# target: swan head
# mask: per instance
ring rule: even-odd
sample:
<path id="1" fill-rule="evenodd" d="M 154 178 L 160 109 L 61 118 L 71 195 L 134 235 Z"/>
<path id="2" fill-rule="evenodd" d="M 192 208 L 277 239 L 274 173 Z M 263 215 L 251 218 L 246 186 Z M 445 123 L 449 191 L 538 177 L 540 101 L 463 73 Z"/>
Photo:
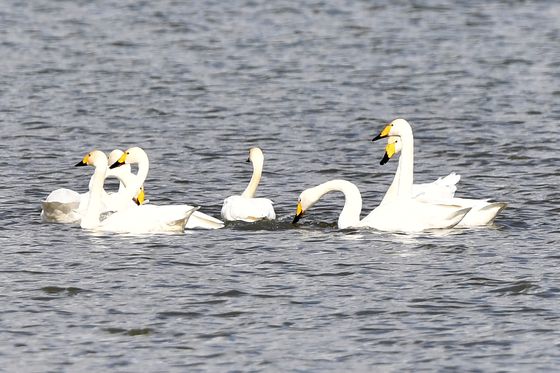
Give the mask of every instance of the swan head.
<path id="1" fill-rule="evenodd" d="M 108 160 L 108 165 L 111 166 L 115 163 L 122 157 L 124 153 L 122 150 L 118 149 L 114 149 L 109 155 Z M 129 164 L 126 164 L 122 167 L 119 167 L 113 171 L 131 172 L 131 168 Z"/>
<path id="2" fill-rule="evenodd" d="M 96 167 L 101 166 L 105 166 L 106 168 L 107 162 L 107 156 L 102 152 L 98 150 L 93 150 L 95 151 L 90 152 L 84 156 L 84 158 L 78 163 L 74 166 L 92 166 Z"/>
<path id="3" fill-rule="evenodd" d="M 247 162 L 258 163 L 263 163 L 264 161 L 264 155 L 261 149 L 257 147 L 254 147 L 249 150 L 249 155 L 247 161 Z"/>
<path id="4" fill-rule="evenodd" d="M 306 211 L 310 208 L 317 202 L 320 197 L 319 193 L 315 193 L 314 188 L 310 188 L 303 191 L 299 196 L 295 215 L 292 224 L 297 223 L 302 217 Z"/>
<path id="5" fill-rule="evenodd" d="M 386 164 L 389 160 L 391 158 L 396 154 L 398 154 L 402 149 L 402 141 L 400 137 L 396 136 L 391 136 L 388 138 L 388 142 L 385 149 L 385 153 L 380 163 L 382 165 Z"/>
<path id="6" fill-rule="evenodd" d="M 411 133 L 412 131 L 410 124 L 404 119 L 398 118 L 387 124 L 384 128 L 377 136 L 371 140 L 374 141 L 391 136 L 401 136 L 405 134 Z"/>
<path id="7" fill-rule="evenodd" d="M 131 164 L 136 163 L 143 162 L 147 160 L 147 156 L 145 152 L 142 148 L 138 147 L 133 147 L 126 150 L 116 161 L 111 164 L 109 168 L 113 169 L 120 166 L 124 164 Z"/>

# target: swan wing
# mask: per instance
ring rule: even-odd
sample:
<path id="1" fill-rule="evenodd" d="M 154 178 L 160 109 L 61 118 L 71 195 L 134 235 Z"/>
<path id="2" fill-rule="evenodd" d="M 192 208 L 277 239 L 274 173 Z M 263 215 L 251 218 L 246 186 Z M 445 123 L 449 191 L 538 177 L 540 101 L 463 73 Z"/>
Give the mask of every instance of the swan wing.
<path id="1" fill-rule="evenodd" d="M 414 199 L 396 201 L 380 205 L 360 222 L 360 226 L 371 227 L 379 230 L 399 232 L 416 232 L 431 229 L 445 229 L 454 227 L 464 218 L 471 208 L 448 204 L 433 204 L 420 202 Z"/>
<path id="2" fill-rule="evenodd" d="M 460 175 L 453 172 L 446 176 L 438 178 L 438 179 L 431 183 L 417 184 L 413 184 L 412 193 L 413 197 L 423 201 L 431 201 L 441 199 L 448 199 L 453 198 L 457 189 L 456 185 L 460 179 Z"/>
<path id="3" fill-rule="evenodd" d="M 154 205 L 141 205 L 113 213 L 101 222 L 98 228 L 99 230 L 123 233 L 153 233 L 176 232 L 183 232 L 188 220 L 198 208 L 186 205 L 166 205 L 162 206 Z"/>

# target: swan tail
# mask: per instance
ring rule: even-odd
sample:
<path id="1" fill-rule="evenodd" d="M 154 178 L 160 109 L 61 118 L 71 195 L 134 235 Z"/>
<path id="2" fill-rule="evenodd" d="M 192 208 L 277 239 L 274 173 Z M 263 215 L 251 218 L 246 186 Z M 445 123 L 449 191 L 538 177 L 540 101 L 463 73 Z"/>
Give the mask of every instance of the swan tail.
<path id="1" fill-rule="evenodd" d="M 181 218 L 174 221 L 172 221 L 168 222 L 169 229 L 166 230 L 184 232 L 189 220 L 191 219 L 193 215 L 200 207 L 193 207 L 193 208 L 187 211 L 184 217 Z"/>
<path id="2" fill-rule="evenodd" d="M 198 211 L 193 211 L 192 216 L 188 220 L 186 224 L 186 229 L 194 229 L 198 228 L 205 229 L 218 229 L 224 227 L 224 223 L 222 221 L 211 216 Z"/>
<path id="3" fill-rule="evenodd" d="M 458 225 L 465 217 L 471 211 L 471 207 L 466 207 L 464 208 L 460 208 L 456 210 L 449 215 L 447 219 L 449 222 L 448 226 L 444 228 L 452 228 Z M 458 207 L 460 206 L 455 206 Z"/>
<path id="4" fill-rule="evenodd" d="M 492 224 L 495 220 L 497 216 L 501 211 L 507 207 L 507 203 L 497 202 L 489 202 L 491 203 L 486 203 L 481 207 L 475 206 L 467 215 L 458 225 L 458 227 L 472 227 L 488 225 Z"/>

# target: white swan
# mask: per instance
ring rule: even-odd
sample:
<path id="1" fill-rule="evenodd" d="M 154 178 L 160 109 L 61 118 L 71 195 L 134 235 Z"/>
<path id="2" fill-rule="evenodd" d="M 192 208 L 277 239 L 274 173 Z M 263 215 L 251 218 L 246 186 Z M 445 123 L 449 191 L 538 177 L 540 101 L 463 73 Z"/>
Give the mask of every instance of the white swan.
<path id="1" fill-rule="evenodd" d="M 80 224 L 82 228 L 121 233 L 149 233 L 180 232 L 184 231 L 187 221 L 197 208 L 185 205 L 158 206 L 154 205 L 145 205 L 135 206 L 113 213 L 102 221 L 100 216 L 103 211 L 103 187 L 108 167 L 106 155 L 100 151 L 92 151 L 86 155 L 78 166 L 83 164 L 94 166 L 95 170 L 92 179 L 86 213 L 82 218 Z"/>
<path id="2" fill-rule="evenodd" d="M 389 159 L 400 152 L 398 167 L 391 185 L 383 199 L 382 203 L 393 201 L 402 198 L 413 198 L 426 203 L 436 203 L 455 204 L 472 209 L 456 227 L 471 227 L 491 224 L 495 219 L 498 213 L 505 208 L 508 204 L 497 202 L 491 202 L 486 199 L 467 199 L 454 197 L 456 189 L 455 185 L 460 179 L 459 175 L 452 173 L 444 178 L 440 178 L 431 183 L 423 184 L 413 184 L 413 167 L 414 157 L 412 128 L 405 119 L 396 119 L 388 125 L 382 131 L 373 141 L 381 138 L 388 137 L 388 143 L 381 164 L 387 163 Z"/>
<path id="3" fill-rule="evenodd" d="M 137 179 L 135 180 L 137 188 L 140 188 L 144 183 L 149 171 L 149 160 L 145 151 L 139 147 L 132 147 L 125 151 L 121 157 L 115 162 L 110 165 L 110 169 L 116 168 L 124 164 L 138 164 L 138 170 Z M 186 227 L 188 229 L 198 228 L 211 229 L 223 228 L 224 222 L 196 210 L 188 220 Z"/>
<path id="4" fill-rule="evenodd" d="M 53 190 L 42 203 L 41 219 L 45 222 L 58 223 L 79 223 L 86 210 L 89 197 L 89 192 L 81 193 L 65 188 Z M 121 169 L 111 170 L 107 172 L 106 177 L 114 177 L 119 179 L 119 190 L 115 193 L 103 193 L 103 201 L 104 211 L 114 211 L 133 206 L 134 203 L 140 204 L 143 197 L 143 190 L 139 193 L 132 193 L 133 197 L 129 199 L 125 197 L 126 195 L 125 190 L 127 185 L 131 186 L 135 175 L 131 173 L 130 165 Z M 110 153 L 109 162 L 113 162 L 119 159 L 123 153 L 121 150 L 115 149 Z M 90 186 L 93 181 L 90 179 Z"/>
<path id="5" fill-rule="evenodd" d="M 222 218 L 227 221 L 238 221 L 255 222 L 263 219 L 274 220 L 276 216 L 273 206 L 273 202 L 269 199 L 263 198 L 255 198 L 256 191 L 261 178 L 264 160 L 264 155 L 259 147 L 250 148 L 248 162 L 252 162 L 253 168 L 253 173 L 250 181 L 244 192 L 240 195 L 231 196 L 225 199 L 222 207 L 221 214 Z"/>
<path id="6" fill-rule="evenodd" d="M 359 190 L 353 183 L 343 180 L 333 180 L 305 190 L 300 194 L 293 223 L 297 222 L 309 208 L 310 208 L 325 194 L 332 191 L 341 191 L 345 197 L 345 203 L 338 220 L 338 229 L 367 227 L 384 231 L 401 232 L 415 232 L 430 229 L 451 228 L 460 222 L 470 209 L 452 205 L 426 204 L 413 199 L 392 201 L 380 205 L 364 218 L 360 220 L 362 205 L 362 199 Z"/>

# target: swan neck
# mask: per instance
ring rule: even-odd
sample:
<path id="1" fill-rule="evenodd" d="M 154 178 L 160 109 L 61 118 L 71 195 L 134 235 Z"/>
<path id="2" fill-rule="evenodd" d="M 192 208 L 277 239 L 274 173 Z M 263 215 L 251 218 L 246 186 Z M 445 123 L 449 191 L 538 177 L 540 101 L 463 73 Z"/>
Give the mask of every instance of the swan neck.
<path id="1" fill-rule="evenodd" d="M 398 183 L 397 192 L 399 198 L 412 198 L 413 173 L 414 153 L 413 138 L 412 133 L 401 136 L 403 146 L 399 160 L 397 172 L 394 181 Z"/>
<path id="2" fill-rule="evenodd" d="M 98 226 L 100 222 L 99 218 L 102 211 L 102 197 L 104 192 L 103 187 L 107 169 L 107 166 L 97 166 L 90 182 L 88 206 L 86 212 L 81 221 L 81 227 L 90 229 Z"/>
<path id="3" fill-rule="evenodd" d="M 359 225 L 362 206 L 362 199 L 358 188 L 353 183 L 343 180 L 331 180 L 316 187 L 319 198 L 325 194 L 332 191 L 338 191 L 343 193 L 345 197 L 345 203 L 338 220 L 338 227 L 342 229 Z"/>
<path id="4" fill-rule="evenodd" d="M 253 170 L 252 176 L 250 181 L 248 185 L 242 194 L 242 197 L 249 198 L 254 198 L 261 178 L 263 167 L 263 160 L 258 159 L 256 160 L 252 160 Z"/>
<path id="5" fill-rule="evenodd" d="M 147 154 L 137 161 L 138 166 L 138 170 L 136 176 L 131 173 L 122 180 L 125 183 L 127 194 L 128 199 L 135 197 L 138 192 L 140 188 L 144 183 L 147 177 L 149 170 L 149 162 Z"/>
<path id="6" fill-rule="evenodd" d="M 139 182 L 138 188 L 142 185 L 143 185 L 147 177 L 149 170 L 149 161 L 147 157 L 145 157 L 138 162 L 138 169 L 137 176 L 138 184 Z"/>

